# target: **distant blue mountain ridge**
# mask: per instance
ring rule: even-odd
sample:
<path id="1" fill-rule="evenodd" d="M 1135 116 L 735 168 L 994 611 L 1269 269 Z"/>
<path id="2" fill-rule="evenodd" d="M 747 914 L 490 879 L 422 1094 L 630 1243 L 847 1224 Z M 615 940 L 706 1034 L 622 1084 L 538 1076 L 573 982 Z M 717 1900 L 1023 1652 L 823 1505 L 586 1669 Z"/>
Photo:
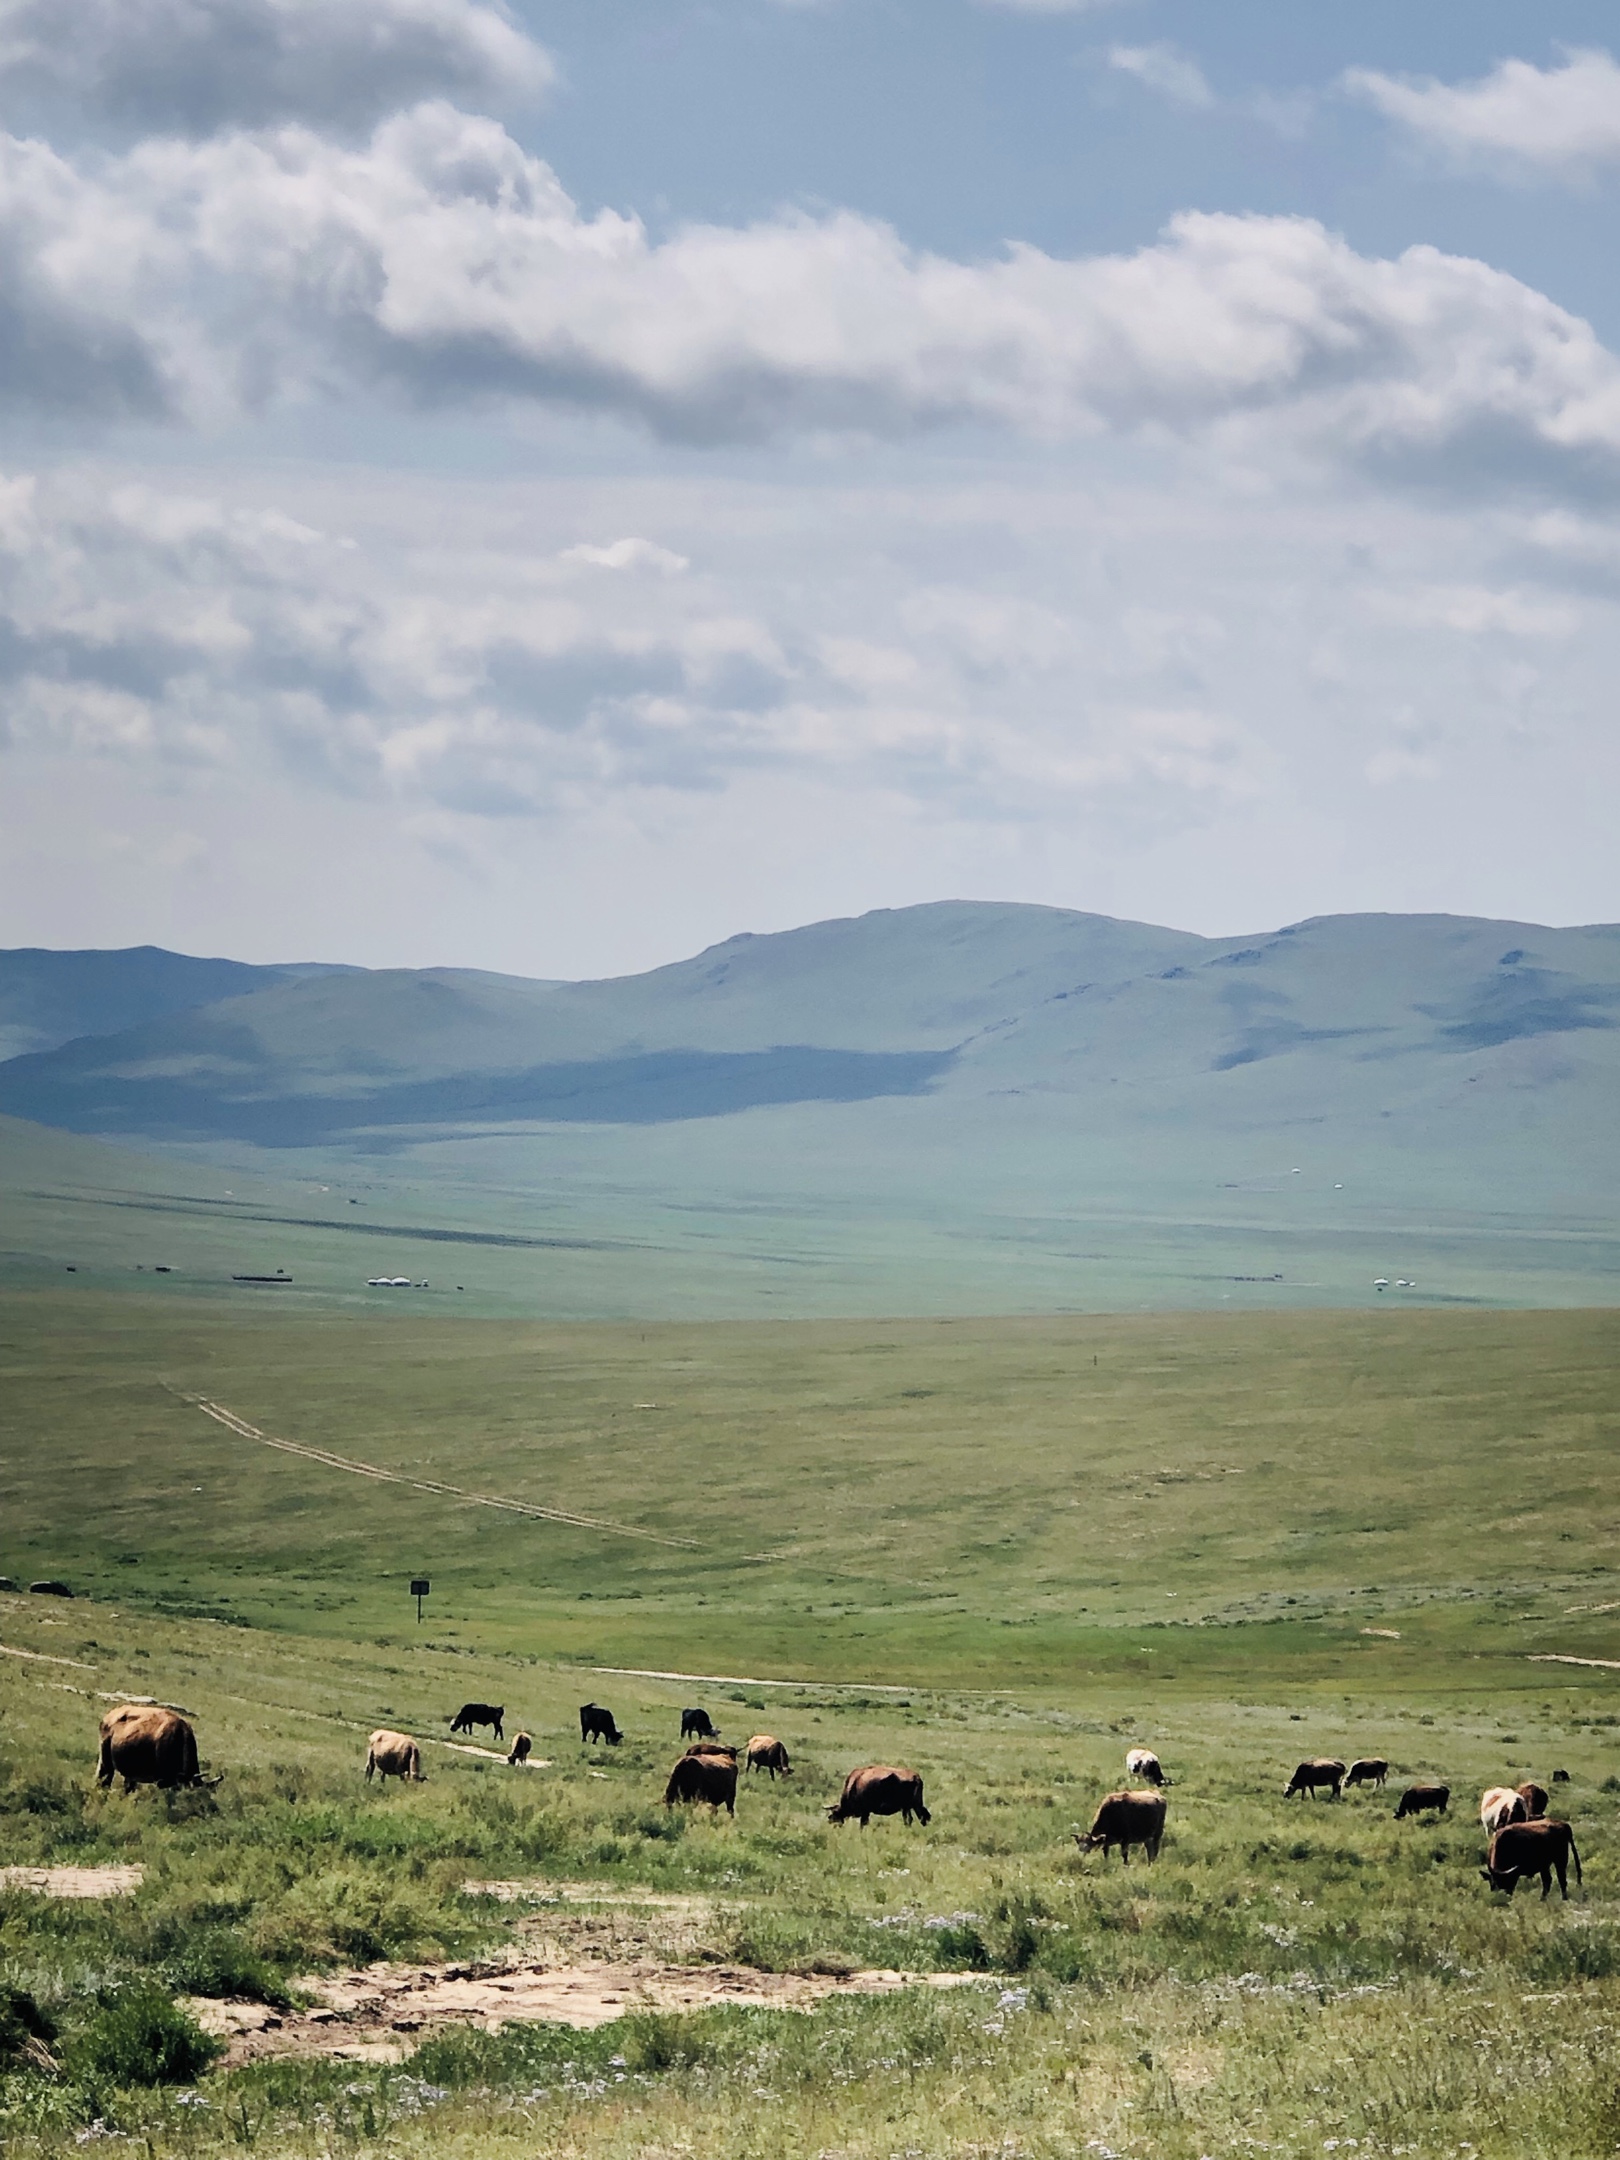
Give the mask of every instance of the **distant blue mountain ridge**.
<path id="1" fill-rule="evenodd" d="M 1557 928 L 1437 915 L 1323 916 L 1262 937 L 1216 939 L 1076 912 L 1003 903 L 945 902 L 729 940 L 689 960 L 632 977 L 545 983 L 469 970 L 368 970 L 306 964 L 262 968 L 159 951 L 0 954 L 0 1091 L 0 1112 L 74 1132 L 151 1140 L 389 1149 L 446 1135 L 563 1125 L 648 1126 L 818 1105 L 911 1104 L 915 1132 L 990 1132 L 1015 1103 L 1026 1130 L 1156 1132 L 1165 1146 L 1201 1132 L 1324 1120 L 1374 1133 L 1392 1117 L 1444 1148 L 1577 1148 L 1612 1180 L 1620 1103 L 1620 925 Z"/>

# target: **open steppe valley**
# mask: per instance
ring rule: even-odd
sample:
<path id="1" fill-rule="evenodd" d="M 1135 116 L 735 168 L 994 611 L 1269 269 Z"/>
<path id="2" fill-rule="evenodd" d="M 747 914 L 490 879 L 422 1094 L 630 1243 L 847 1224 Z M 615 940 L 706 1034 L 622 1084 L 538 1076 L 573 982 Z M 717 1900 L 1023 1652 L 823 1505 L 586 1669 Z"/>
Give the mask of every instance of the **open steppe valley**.
<path id="1" fill-rule="evenodd" d="M 6 1295 L 0 1691 L 0 2131 L 12 2151 L 54 2153 L 101 2142 L 146 2154 L 1001 2155 L 1602 2154 L 1620 2141 L 1620 1715 L 1613 1313 L 1576 1311 L 1075 1315 L 1020 1320 L 593 1325 L 252 1310 L 69 1285 Z M 1584 1871 L 1568 1898 L 1493 1894 L 1481 1879 L 1480 1789 L 1537 1779 L 1574 1826 Z M 131 1696 L 182 1707 L 215 1787 L 171 1794 L 95 1787 L 97 1719 Z M 734 1817 L 661 1804 L 685 1707 L 702 1704 L 729 1742 L 780 1735 L 792 1776 L 743 1776 Z M 1160 1860 L 1082 1852 L 1075 1840 L 1141 1743 L 1172 1777 Z M 845 1772 L 873 1760 L 920 1772 L 931 1823 L 828 1824 Z M 1285 1801 L 1301 1757 L 1385 1755 L 1388 1786 Z M 384 1725 L 420 1739 L 425 1783 L 365 1783 L 366 1733 Z M 462 1701 L 494 1702 L 535 1741 L 530 1766 L 510 1768 L 489 1732 L 449 1733 Z M 1447 1815 L 1395 1821 L 1399 1790 L 1435 1778 L 1453 1789 Z M 581 1703 L 610 1706 L 624 1743 L 581 1746 Z M 55 1577 L 71 1602 L 20 1587 Z"/>

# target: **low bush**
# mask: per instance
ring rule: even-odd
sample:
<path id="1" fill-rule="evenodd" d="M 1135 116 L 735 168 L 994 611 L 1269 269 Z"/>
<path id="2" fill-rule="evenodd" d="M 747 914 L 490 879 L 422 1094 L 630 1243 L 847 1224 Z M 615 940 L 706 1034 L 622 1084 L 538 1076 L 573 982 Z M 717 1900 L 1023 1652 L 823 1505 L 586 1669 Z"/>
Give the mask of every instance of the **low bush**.
<path id="1" fill-rule="evenodd" d="M 66 2051 L 66 2067 L 77 2080 L 92 2087 L 150 2086 L 193 2083 L 219 2055 L 221 2048 L 151 1980 L 136 1980 L 119 1989 L 90 2013 L 73 2035 Z"/>

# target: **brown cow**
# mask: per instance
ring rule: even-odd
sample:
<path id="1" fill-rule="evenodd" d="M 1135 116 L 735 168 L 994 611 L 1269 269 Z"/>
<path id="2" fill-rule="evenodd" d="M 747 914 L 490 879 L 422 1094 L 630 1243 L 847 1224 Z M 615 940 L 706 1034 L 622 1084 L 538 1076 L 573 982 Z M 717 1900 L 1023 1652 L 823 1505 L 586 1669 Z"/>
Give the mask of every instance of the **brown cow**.
<path id="1" fill-rule="evenodd" d="M 738 1750 L 735 1746 L 715 1740 L 700 1740 L 692 1743 L 685 1751 L 688 1755 L 704 1756 L 735 1763 L 738 1759 Z"/>
<path id="2" fill-rule="evenodd" d="M 1535 1820 L 1545 1816 L 1549 1802 L 1549 1795 L 1546 1789 L 1531 1781 L 1527 1781 L 1517 1786 L 1516 1790 L 1526 1803 L 1527 1820 Z"/>
<path id="3" fill-rule="evenodd" d="M 369 1736 L 365 1775 L 368 1782 L 375 1776 L 385 1780 L 392 1775 L 408 1782 L 423 1782 L 419 1744 L 409 1736 L 386 1729 L 378 1729 Z"/>
<path id="4" fill-rule="evenodd" d="M 191 1724 L 177 1712 L 159 1705 L 120 1705 L 108 1711 L 100 1721 L 97 1784 L 108 1788 L 116 1775 L 122 1778 L 124 1792 L 130 1793 L 144 1783 L 166 1790 L 212 1787 L 220 1782 L 223 1772 L 208 1780 L 200 1774 L 196 1737 Z"/>
<path id="5" fill-rule="evenodd" d="M 1122 1864 L 1127 1865 L 1131 1845 L 1144 1846 L 1149 1862 L 1157 1859 L 1164 1832 L 1168 1804 L 1161 1793 L 1150 1790 L 1122 1790 L 1109 1793 L 1100 1804 L 1087 1834 L 1073 1833 L 1082 1853 L 1102 1848 L 1105 1861 L 1110 1847 L 1117 1845 L 1122 1852 Z"/>
<path id="6" fill-rule="evenodd" d="M 676 1761 L 663 1795 L 666 1807 L 681 1803 L 705 1803 L 716 1810 L 723 1805 L 734 1818 L 737 1775 L 735 1751 L 725 1752 L 712 1746 L 691 1749 Z"/>
<path id="7" fill-rule="evenodd" d="M 525 1731 L 520 1731 L 515 1737 L 512 1747 L 507 1757 L 507 1763 L 513 1767 L 527 1762 L 532 1750 L 532 1737 Z"/>
<path id="8" fill-rule="evenodd" d="M 1382 1789 L 1387 1778 L 1389 1767 L 1388 1760 L 1380 1758 L 1360 1758 L 1351 1763 L 1345 1778 L 1345 1786 L 1357 1786 L 1366 1782 Z"/>
<path id="9" fill-rule="evenodd" d="M 828 1822 L 838 1823 L 858 1818 L 864 1831 L 872 1815 L 900 1815 L 908 1825 L 914 1818 L 925 1826 L 932 1818 L 923 1801 L 923 1784 L 920 1775 L 910 1768 L 887 1765 L 870 1765 L 852 1770 L 847 1776 L 838 1802 L 826 1809 Z"/>
<path id="10" fill-rule="evenodd" d="M 774 1782 L 778 1774 L 785 1775 L 791 1774 L 791 1766 L 785 1745 L 780 1739 L 768 1734 L 757 1734 L 747 1742 L 745 1759 L 747 1770 L 767 1770 Z"/>
<path id="11" fill-rule="evenodd" d="M 1559 1820 L 1543 1818 L 1507 1824 L 1492 1836 L 1485 1865 L 1480 1872 L 1492 1888 L 1512 1895 L 1520 1876 L 1541 1875 L 1543 1901 L 1550 1895 L 1552 1873 L 1556 1870 L 1561 1896 L 1567 1900 L 1567 1863 L 1573 1859 L 1578 1885 L 1583 1881 L 1580 1860 L 1570 1824 Z"/>
<path id="12" fill-rule="evenodd" d="M 1319 1787 L 1328 1787 L 1332 1798 L 1339 1799 L 1347 1765 L 1342 1760 L 1334 1758 L 1315 1758 L 1299 1762 L 1285 1790 L 1284 1797 L 1314 1793 Z"/>
<path id="13" fill-rule="evenodd" d="M 1450 1793 L 1448 1785 L 1416 1784 L 1406 1789 L 1401 1796 L 1394 1817 L 1399 1820 L 1427 1811 L 1445 1813 L 1448 1809 Z"/>
<path id="14" fill-rule="evenodd" d="M 1524 1797 L 1517 1789 L 1498 1786 L 1485 1789 L 1482 1795 L 1479 1812 L 1482 1826 L 1489 1837 L 1507 1825 L 1527 1820 L 1529 1811 Z"/>

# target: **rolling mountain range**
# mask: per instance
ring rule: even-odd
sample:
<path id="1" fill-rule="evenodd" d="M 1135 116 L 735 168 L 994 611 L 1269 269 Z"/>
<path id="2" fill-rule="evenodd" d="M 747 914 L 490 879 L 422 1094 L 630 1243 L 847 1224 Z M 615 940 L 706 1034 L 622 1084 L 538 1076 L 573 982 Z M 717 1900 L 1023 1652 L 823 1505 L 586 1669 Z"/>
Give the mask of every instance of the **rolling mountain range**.
<path id="1" fill-rule="evenodd" d="M 0 1064 L 0 1114 L 69 1132 L 260 1165 L 306 1161 L 508 1196 L 545 1189 L 550 1214 L 645 1213 L 772 1220 L 791 1259 L 812 1216 L 823 1248 L 856 1219 L 928 1222 L 931 1236 L 977 1245 L 1085 1209 L 1192 1222 L 1226 1196 L 1297 1177 L 1327 1205 L 1472 1226 L 1470 1233 L 1610 1238 L 1620 1194 L 1620 925 L 1565 929 L 1441 916 L 1320 917 L 1265 936 L 1219 939 L 1035 906 L 941 903 L 727 941 L 690 960 L 631 977 L 573 984 L 456 970 L 255 969 L 164 954 L 0 954 L 0 1019 L 40 1044 Z"/>

